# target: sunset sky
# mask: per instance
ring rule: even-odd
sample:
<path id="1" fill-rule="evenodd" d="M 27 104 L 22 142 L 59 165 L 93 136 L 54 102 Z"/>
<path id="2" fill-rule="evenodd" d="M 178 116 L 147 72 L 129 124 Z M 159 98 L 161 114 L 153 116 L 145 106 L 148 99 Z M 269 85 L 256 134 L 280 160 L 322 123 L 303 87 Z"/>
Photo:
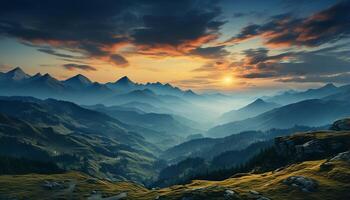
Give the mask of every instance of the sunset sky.
<path id="1" fill-rule="evenodd" d="M 31 75 L 38 72 L 51 74 L 59 79 L 63 79 L 79 73 L 99 82 L 111 82 L 125 75 L 137 82 L 168 82 L 183 88 L 189 88 L 199 91 L 215 90 L 226 91 L 262 90 L 276 90 L 282 88 L 305 88 L 331 82 L 338 84 L 350 83 L 350 1 L 314 0 L 221 0 L 111 0 L 97 1 L 87 0 L 83 1 L 71 0 L 2 0 L 0 8 L 0 71 L 6 71 L 18 65 Z"/>

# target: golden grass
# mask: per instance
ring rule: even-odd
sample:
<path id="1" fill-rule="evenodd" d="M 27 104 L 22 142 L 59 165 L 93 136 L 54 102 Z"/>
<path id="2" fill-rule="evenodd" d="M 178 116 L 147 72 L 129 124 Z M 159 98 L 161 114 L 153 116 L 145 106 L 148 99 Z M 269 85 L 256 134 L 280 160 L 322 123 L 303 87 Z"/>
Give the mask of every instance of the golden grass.
<path id="1" fill-rule="evenodd" d="M 58 198 L 65 199 L 69 198 L 74 199 L 85 199 L 90 196 L 93 190 L 99 191 L 105 196 L 112 196 L 124 192 L 128 193 L 128 199 L 137 200 L 148 200 L 155 199 L 156 196 L 161 196 L 162 199 L 180 199 L 184 196 L 194 194 L 201 197 L 199 199 L 224 199 L 224 191 L 227 189 L 233 190 L 239 194 L 238 199 L 251 199 L 250 190 L 256 190 L 264 196 L 274 200 L 283 200 L 287 199 L 294 200 L 314 199 L 331 200 L 346 200 L 350 199 L 350 164 L 343 162 L 332 162 L 333 167 L 328 170 L 321 170 L 320 166 L 325 160 L 309 161 L 292 165 L 284 169 L 274 172 L 269 172 L 261 174 L 249 174 L 240 177 L 227 179 L 223 181 L 206 181 L 196 180 L 189 184 L 185 185 L 178 185 L 167 188 L 156 190 L 149 190 L 139 185 L 128 182 L 122 182 L 114 183 L 99 180 L 95 181 L 87 181 L 92 178 L 82 173 L 75 172 L 71 172 L 63 174 L 49 175 L 40 175 L 36 174 L 13 176 L 8 175 L 0 176 L 0 197 L 4 194 L 11 197 L 16 197 L 19 199 L 53 199 Z M 290 176 L 304 176 L 312 178 L 319 182 L 319 188 L 314 192 L 303 192 L 298 189 L 283 184 L 282 181 Z M 41 185 L 45 180 L 64 181 L 77 184 L 74 191 L 70 193 L 65 193 L 43 189 Z"/>

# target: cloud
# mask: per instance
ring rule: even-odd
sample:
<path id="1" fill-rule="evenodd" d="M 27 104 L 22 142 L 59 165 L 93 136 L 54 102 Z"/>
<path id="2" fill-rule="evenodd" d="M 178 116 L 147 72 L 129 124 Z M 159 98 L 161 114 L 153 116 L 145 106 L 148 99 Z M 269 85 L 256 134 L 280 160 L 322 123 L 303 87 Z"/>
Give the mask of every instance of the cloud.
<path id="1" fill-rule="evenodd" d="M 89 65 L 83 65 L 71 63 L 66 64 L 62 65 L 62 67 L 68 70 L 72 71 L 77 70 L 92 71 L 96 71 L 96 68 Z"/>
<path id="2" fill-rule="evenodd" d="M 52 55 L 64 58 L 79 58 L 79 57 L 67 54 L 58 53 L 58 52 L 51 48 L 39 48 L 38 51 Z"/>
<path id="3" fill-rule="evenodd" d="M 110 56 L 110 58 L 111 62 L 112 62 L 119 66 L 127 66 L 129 64 L 127 60 L 122 56 L 118 54 L 114 54 Z"/>
<path id="4" fill-rule="evenodd" d="M 312 75 L 300 77 L 295 77 L 279 79 L 276 81 L 283 82 L 296 82 L 303 83 L 308 82 L 327 83 L 331 83 L 329 82 L 343 84 L 350 83 L 350 73 L 343 73 L 341 74 L 332 75 L 328 76 L 322 76 Z"/>
<path id="5" fill-rule="evenodd" d="M 39 51 L 64 58 L 73 58 L 68 54 L 62 54 L 57 51 L 61 49 L 82 55 L 81 59 L 97 59 L 123 67 L 127 66 L 128 61 L 121 49 L 126 46 L 133 46 L 134 51 L 130 53 L 150 55 L 189 55 L 190 51 L 217 38 L 219 34 L 219 29 L 225 22 L 216 19 L 221 13 L 217 1 L 208 0 L 196 1 L 188 0 L 168 1 L 156 0 L 152 1 L 146 0 L 107 0 L 103 1 L 87 0 L 83 2 L 76 0 L 47 1 L 43 0 L 32 1 L 10 0 L 3 0 L 0 7 L 0 36 L 16 38 L 26 44 L 37 47 Z"/>
<path id="6" fill-rule="evenodd" d="M 343 38 L 348 38 L 350 34 L 350 1 L 346 0 L 336 4 L 331 7 L 304 18 L 298 18 L 289 13 L 272 17 L 266 23 L 260 24 L 252 24 L 243 28 L 239 34 L 226 41 L 225 44 L 234 44 L 256 37 L 261 37 L 266 45 L 281 47 L 282 46 L 307 46 L 312 47 L 319 46 L 323 44 L 335 42 Z"/>
<path id="7" fill-rule="evenodd" d="M 213 47 L 199 47 L 190 51 L 191 54 L 194 55 L 198 55 L 205 58 L 209 58 L 216 59 L 224 57 L 230 54 L 229 52 L 224 49 L 226 47 L 224 46 L 215 46 Z"/>
<path id="8" fill-rule="evenodd" d="M 327 52 L 333 48 L 331 48 L 310 52 L 303 52 L 305 51 L 295 52 L 292 51 L 274 55 L 269 55 L 269 50 L 264 48 L 259 48 L 257 49 L 249 49 L 243 52 L 244 58 L 239 62 L 233 63 L 233 70 L 239 77 L 249 79 L 259 79 L 263 78 L 278 79 L 277 81 L 288 82 L 312 82 L 323 81 L 327 82 L 334 80 L 344 81 L 345 77 L 338 75 L 350 72 L 350 61 L 340 58 L 335 55 L 328 55 Z"/>
<path id="9" fill-rule="evenodd" d="M 163 15 L 147 15 L 143 17 L 144 24 L 145 28 L 136 29 L 132 36 L 134 39 L 135 43 L 143 45 L 166 45 L 177 46 L 184 43 L 188 41 L 192 41 L 211 33 L 215 33 L 224 22 L 220 21 L 213 20 L 220 14 L 219 10 L 208 11 L 196 10 L 194 9 L 178 15 L 174 15 L 173 16 L 174 12 Z"/>

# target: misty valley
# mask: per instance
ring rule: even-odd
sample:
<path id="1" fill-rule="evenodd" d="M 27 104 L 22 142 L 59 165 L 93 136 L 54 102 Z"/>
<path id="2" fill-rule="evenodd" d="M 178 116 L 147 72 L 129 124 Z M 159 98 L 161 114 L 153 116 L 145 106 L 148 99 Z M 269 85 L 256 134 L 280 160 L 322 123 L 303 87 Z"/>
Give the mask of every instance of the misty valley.
<path id="1" fill-rule="evenodd" d="M 18 67 L 0 74 L 0 199 L 200 199 L 285 199 L 286 195 L 291 196 L 295 199 L 348 199 L 350 183 L 350 118 L 350 85 L 337 86 L 330 83 L 317 88 L 281 92 L 275 95 L 265 96 L 213 93 L 197 93 L 191 90 L 184 90 L 167 83 L 136 83 L 125 76 L 116 81 L 103 84 L 92 81 L 80 74 L 60 81 L 49 74 L 41 74 L 29 75 Z"/>

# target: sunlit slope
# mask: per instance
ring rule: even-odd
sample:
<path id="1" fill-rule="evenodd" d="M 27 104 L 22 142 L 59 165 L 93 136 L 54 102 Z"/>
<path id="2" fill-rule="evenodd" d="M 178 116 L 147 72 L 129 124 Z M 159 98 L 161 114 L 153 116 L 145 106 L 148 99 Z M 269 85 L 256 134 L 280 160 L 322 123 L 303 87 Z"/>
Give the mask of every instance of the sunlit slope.
<path id="1" fill-rule="evenodd" d="M 276 170 L 258 174 L 251 173 L 237 174 L 228 179 L 221 181 L 212 181 L 196 180 L 189 184 L 185 185 L 179 185 L 161 189 L 149 190 L 141 186 L 132 183 L 122 182 L 113 183 L 106 181 L 100 181 L 83 174 L 72 172 L 60 175 L 33 175 L 10 176 L 6 175 L 0 176 L 0 197 L 15 197 L 19 199 L 131 199 L 139 200 L 150 199 L 182 200 L 189 199 L 193 200 L 212 199 L 258 199 L 263 200 L 272 199 L 276 200 L 293 199 L 300 200 L 304 199 L 341 200 L 349 199 L 350 195 L 349 191 L 350 185 L 350 152 L 334 154 L 330 151 L 323 154 L 326 158 L 310 161 L 296 162 Z M 290 141 L 295 144 L 311 141 L 325 142 L 330 145 L 344 144 L 348 151 L 349 149 L 347 145 L 350 137 L 350 132 L 342 131 L 331 131 L 327 132 L 300 133 L 293 136 L 289 136 L 276 139 L 280 142 Z M 291 177 L 301 177 L 301 182 L 292 183 L 286 182 Z M 48 183 L 58 183 L 61 187 L 48 188 L 42 187 Z M 308 186 L 307 180 L 311 180 L 312 184 L 311 190 Z M 305 183 L 305 185 L 298 185 L 298 183 Z M 294 148 L 292 144 L 291 149 Z"/>

